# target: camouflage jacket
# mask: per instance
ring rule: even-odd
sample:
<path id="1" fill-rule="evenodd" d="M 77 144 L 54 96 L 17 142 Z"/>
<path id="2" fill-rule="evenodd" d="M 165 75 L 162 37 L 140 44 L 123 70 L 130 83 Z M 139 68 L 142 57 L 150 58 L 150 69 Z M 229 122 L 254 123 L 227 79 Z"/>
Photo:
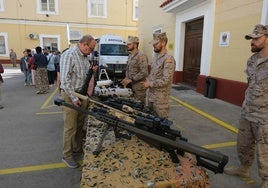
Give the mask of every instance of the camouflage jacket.
<path id="1" fill-rule="evenodd" d="M 147 57 L 141 52 L 139 51 L 135 54 L 130 54 L 128 58 L 128 62 L 126 70 L 126 77 L 132 80 L 134 83 L 140 81 L 144 81 L 145 79 L 148 75 L 148 62 Z"/>
<path id="2" fill-rule="evenodd" d="M 149 99 L 150 101 L 155 100 L 154 98 L 158 96 L 158 97 L 162 97 L 158 94 L 162 94 L 161 93 L 166 96 L 165 99 L 170 93 L 171 87 L 173 79 L 173 76 L 175 68 L 175 61 L 173 57 L 174 56 L 169 55 L 166 50 L 166 52 L 160 54 L 156 54 L 156 55 L 153 59 L 151 70 L 149 77 L 150 84 L 149 95 Z"/>
<path id="3" fill-rule="evenodd" d="M 248 89 L 247 87 L 245 94 L 245 98 L 242 107 L 242 116 L 249 120 L 249 121 L 256 122 L 265 123 L 268 119 L 268 115 L 267 117 L 268 111 L 268 56 L 264 57 L 265 58 L 258 59 L 258 53 L 256 53 L 249 58 L 247 62 L 247 68 L 245 72 L 246 72 L 248 81 Z"/>

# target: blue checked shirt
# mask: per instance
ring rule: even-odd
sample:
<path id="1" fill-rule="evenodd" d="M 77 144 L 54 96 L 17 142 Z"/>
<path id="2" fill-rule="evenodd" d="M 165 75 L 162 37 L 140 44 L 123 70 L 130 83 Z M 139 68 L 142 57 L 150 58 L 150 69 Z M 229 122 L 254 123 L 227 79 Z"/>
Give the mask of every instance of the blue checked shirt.
<path id="1" fill-rule="evenodd" d="M 78 98 L 74 96 L 73 95 L 72 93 L 81 89 L 87 74 L 90 67 L 90 64 L 86 56 L 79 50 L 78 46 L 74 46 L 76 47 L 71 48 L 63 53 L 61 56 L 60 61 L 60 76 L 61 86 L 60 86 L 71 99 L 74 102 L 78 100 Z"/>

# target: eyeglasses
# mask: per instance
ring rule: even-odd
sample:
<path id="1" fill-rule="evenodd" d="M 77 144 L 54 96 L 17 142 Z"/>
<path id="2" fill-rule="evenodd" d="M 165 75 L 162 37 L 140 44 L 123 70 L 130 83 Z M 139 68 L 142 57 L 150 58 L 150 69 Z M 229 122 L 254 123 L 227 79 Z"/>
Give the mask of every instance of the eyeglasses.
<path id="1" fill-rule="evenodd" d="M 93 46 L 87 43 L 85 43 L 86 47 L 87 45 L 91 51 L 93 51 L 95 47 L 95 45 Z"/>

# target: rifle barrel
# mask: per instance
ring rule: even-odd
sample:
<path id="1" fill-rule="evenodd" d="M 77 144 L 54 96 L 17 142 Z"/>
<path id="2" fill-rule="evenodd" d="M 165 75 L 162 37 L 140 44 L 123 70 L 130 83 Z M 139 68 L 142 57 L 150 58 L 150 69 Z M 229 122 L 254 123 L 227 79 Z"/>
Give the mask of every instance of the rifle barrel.
<path id="1" fill-rule="evenodd" d="M 163 146 L 164 149 L 166 147 L 172 150 L 178 149 L 196 155 L 197 161 L 197 165 L 200 165 L 216 173 L 222 173 L 224 168 L 228 161 L 228 156 L 224 155 L 224 154 L 195 145 L 180 139 L 172 140 L 163 136 L 152 133 L 144 130 L 137 127 L 134 122 L 130 122 L 123 118 L 119 118 L 116 116 L 110 114 L 99 112 L 93 112 L 67 103 L 63 100 L 59 99 L 55 99 L 54 102 L 57 105 L 63 105 L 71 108 L 86 114 L 93 116 L 98 120 L 106 123 L 110 126 L 112 126 L 115 128 L 121 128 L 137 135 L 153 141 Z M 208 162 L 208 160 L 212 161 L 213 163 Z M 213 164 L 217 163 L 217 165 Z"/>

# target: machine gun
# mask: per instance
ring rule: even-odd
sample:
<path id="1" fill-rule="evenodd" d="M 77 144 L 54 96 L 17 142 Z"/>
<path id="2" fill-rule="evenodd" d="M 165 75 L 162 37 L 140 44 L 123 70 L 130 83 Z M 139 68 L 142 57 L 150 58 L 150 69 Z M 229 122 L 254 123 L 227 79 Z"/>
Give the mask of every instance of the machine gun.
<path id="1" fill-rule="evenodd" d="M 104 103 L 108 105 L 118 109 L 122 109 L 123 105 L 126 105 L 136 110 L 140 111 L 144 111 L 144 105 L 143 103 L 139 101 L 135 101 L 125 98 L 114 97 L 112 98 L 103 99 L 103 103 Z"/>
<path id="2" fill-rule="evenodd" d="M 161 131 L 157 130 L 155 126 L 155 122 L 149 120 L 145 123 L 140 123 L 139 119 L 144 122 L 144 119 L 134 118 L 129 117 L 127 118 L 121 118 L 127 115 L 122 112 L 121 117 L 119 112 L 117 111 L 119 114 L 119 116 L 111 114 L 104 110 L 87 110 L 73 105 L 65 102 L 64 100 L 59 99 L 55 99 L 54 103 L 60 106 L 62 105 L 73 109 L 86 114 L 93 116 L 98 120 L 107 123 L 108 127 L 111 126 L 115 129 L 122 129 L 130 132 L 137 135 L 138 137 L 142 138 L 146 141 L 150 140 L 150 145 L 152 142 L 154 147 L 155 146 L 159 149 L 163 149 L 169 152 L 171 156 L 173 162 L 179 162 L 178 157 L 176 161 L 174 159 L 176 152 L 184 151 L 195 155 L 197 160 L 197 165 L 202 166 L 216 173 L 223 173 L 223 170 L 228 161 L 228 157 L 225 155 L 215 151 L 206 149 L 196 145 L 186 142 L 186 140 L 182 138 L 180 133 L 172 129 L 166 129 L 166 131 Z M 108 110 L 113 111 L 113 108 L 108 108 Z M 149 121 L 151 124 L 147 125 Z"/>
<path id="3" fill-rule="evenodd" d="M 139 110 L 141 105 L 143 106 L 144 105 L 139 103 L 136 106 L 135 102 L 130 100 L 131 99 L 120 98 L 120 99 L 116 97 L 117 101 L 110 103 L 106 101 L 102 101 L 100 102 L 92 99 L 86 96 L 74 92 L 73 95 L 83 100 L 85 100 L 91 103 L 95 104 L 94 111 L 100 111 L 111 114 L 119 118 L 125 119 L 127 121 L 131 123 L 136 123 L 136 125 L 141 125 L 145 130 L 153 132 L 156 130 L 159 132 L 169 135 L 171 135 L 166 132 L 172 132 L 173 136 L 174 137 L 169 137 L 174 139 L 177 137 L 182 138 L 180 133 L 177 133 L 180 131 L 174 131 L 176 130 L 170 128 L 173 123 L 173 122 L 167 119 L 157 116 L 135 109 L 138 105 Z M 120 101 L 127 101 L 127 103 L 125 104 L 129 104 L 133 103 L 134 109 L 130 106 L 123 104 L 117 104 L 115 103 L 120 103 Z M 98 106 L 100 107 L 95 107 Z"/>
<path id="4" fill-rule="evenodd" d="M 106 88 L 102 88 L 97 86 L 96 85 L 94 94 L 97 96 L 99 96 L 104 98 L 116 96 L 121 97 L 129 97 L 133 96 L 133 92 L 132 89 L 128 88 L 112 87 Z"/>

